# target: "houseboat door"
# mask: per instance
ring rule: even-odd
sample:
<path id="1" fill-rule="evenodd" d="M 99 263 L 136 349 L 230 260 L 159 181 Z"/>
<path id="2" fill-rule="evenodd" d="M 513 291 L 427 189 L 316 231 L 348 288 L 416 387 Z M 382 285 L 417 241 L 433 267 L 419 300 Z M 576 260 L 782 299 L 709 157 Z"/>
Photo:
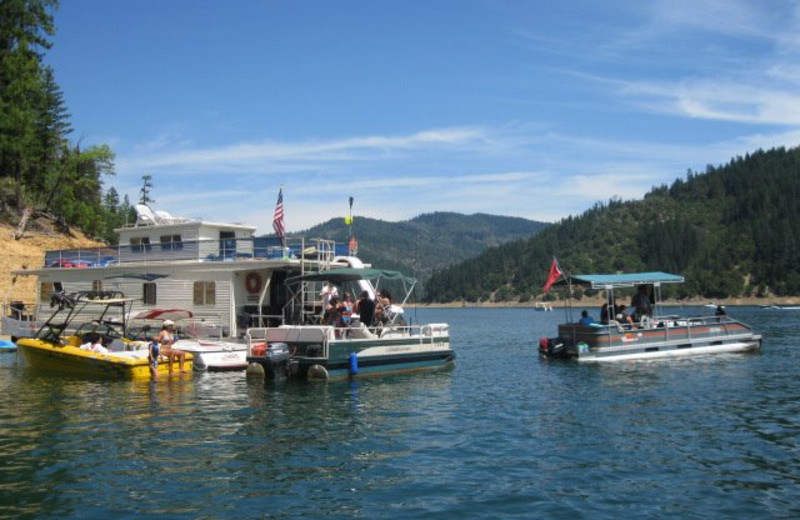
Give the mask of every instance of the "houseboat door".
<path id="1" fill-rule="evenodd" d="M 231 259 L 235 257 L 236 251 L 236 236 L 234 231 L 219 231 L 219 256 L 223 259 Z"/>

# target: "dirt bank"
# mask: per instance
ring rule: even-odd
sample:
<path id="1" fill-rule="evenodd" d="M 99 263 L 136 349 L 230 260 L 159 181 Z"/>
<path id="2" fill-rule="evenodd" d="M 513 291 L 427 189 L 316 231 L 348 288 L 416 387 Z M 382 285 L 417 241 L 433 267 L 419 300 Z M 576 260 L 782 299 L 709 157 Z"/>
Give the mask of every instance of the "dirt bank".
<path id="1" fill-rule="evenodd" d="M 36 294 L 36 278 L 29 276 L 13 276 L 12 271 L 21 269 L 42 267 L 44 260 L 44 253 L 48 250 L 97 247 L 104 244 L 87 238 L 79 232 L 74 232 L 74 237 L 66 236 L 56 231 L 46 222 L 36 222 L 37 231 L 26 233 L 20 241 L 13 238 L 14 228 L 6 223 L 0 223 L 0 274 L 0 291 L 3 301 L 16 300 L 27 302 L 33 302 Z"/>

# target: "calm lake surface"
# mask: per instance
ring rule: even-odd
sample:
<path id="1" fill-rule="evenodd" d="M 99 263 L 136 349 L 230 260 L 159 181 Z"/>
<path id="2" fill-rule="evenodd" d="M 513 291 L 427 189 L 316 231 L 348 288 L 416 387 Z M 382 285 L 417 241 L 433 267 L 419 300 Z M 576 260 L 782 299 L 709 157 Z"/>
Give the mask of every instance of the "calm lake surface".
<path id="1" fill-rule="evenodd" d="M 414 320 L 450 322 L 457 365 L 451 371 L 358 381 L 270 386 L 247 380 L 244 373 L 198 374 L 192 380 L 143 383 L 96 381 L 54 376 L 29 370 L 15 354 L 0 355 L 0 517 L 5 518 L 481 518 L 800 518 L 800 312 L 731 306 L 728 314 L 754 325 L 764 336 L 762 352 L 667 361 L 618 363 L 606 367 L 538 360 L 538 337 L 552 335 L 564 312 L 538 313 L 528 309 L 419 309 Z"/>

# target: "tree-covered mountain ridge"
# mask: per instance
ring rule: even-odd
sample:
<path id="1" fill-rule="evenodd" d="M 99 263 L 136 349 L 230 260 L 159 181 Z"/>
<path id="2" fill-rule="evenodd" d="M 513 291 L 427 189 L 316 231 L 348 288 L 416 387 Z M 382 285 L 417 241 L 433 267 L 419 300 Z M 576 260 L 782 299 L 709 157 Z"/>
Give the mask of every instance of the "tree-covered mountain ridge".
<path id="1" fill-rule="evenodd" d="M 490 247 L 495 247 L 511 241 L 533 236 L 551 224 L 515 217 L 498 216 L 478 213 L 470 215 L 448 212 L 434 212 L 420 215 L 407 221 L 391 222 L 365 217 L 355 217 L 351 228 L 358 242 L 358 255 L 364 262 L 383 268 L 399 270 L 424 282 L 435 271 L 478 255 Z M 350 229 L 342 219 L 332 219 L 298 234 L 311 237 L 328 239 L 343 243 L 348 243 Z"/>
<path id="2" fill-rule="evenodd" d="M 533 237 L 490 248 L 479 256 L 437 271 L 426 283 L 425 300 L 432 303 L 457 301 L 478 302 L 524 302 L 538 298 L 554 256 L 566 273 L 609 273 L 659 270 L 683 275 L 687 283 L 665 287 L 665 296 L 675 298 L 787 297 L 800 294 L 800 148 L 778 148 L 767 151 L 759 150 L 721 166 L 708 166 L 704 173 L 688 172 L 685 178 L 653 189 L 640 200 L 599 203 L 579 216 L 565 218 Z"/>

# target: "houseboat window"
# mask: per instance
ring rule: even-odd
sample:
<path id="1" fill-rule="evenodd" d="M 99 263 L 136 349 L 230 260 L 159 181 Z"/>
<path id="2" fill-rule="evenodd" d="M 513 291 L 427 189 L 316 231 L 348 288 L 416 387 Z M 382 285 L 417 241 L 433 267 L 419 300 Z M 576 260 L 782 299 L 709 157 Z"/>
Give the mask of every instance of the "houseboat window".
<path id="1" fill-rule="evenodd" d="M 178 234 L 174 235 L 162 235 L 160 238 L 161 250 L 182 250 L 183 248 L 182 239 L 181 235 Z"/>
<path id="2" fill-rule="evenodd" d="M 131 251 L 134 252 L 150 252 L 151 248 L 149 237 L 133 237 L 130 239 Z"/>
<path id="3" fill-rule="evenodd" d="M 216 303 L 215 292 L 215 281 L 196 281 L 194 284 L 193 299 L 194 305 L 213 305 Z"/>
<path id="4" fill-rule="evenodd" d="M 156 284 L 151 282 L 143 283 L 143 303 L 146 305 L 155 305 L 157 302 L 157 297 Z"/>
<path id="5" fill-rule="evenodd" d="M 92 283 L 92 291 L 99 292 L 103 291 L 102 281 L 100 280 L 93 280 Z"/>

